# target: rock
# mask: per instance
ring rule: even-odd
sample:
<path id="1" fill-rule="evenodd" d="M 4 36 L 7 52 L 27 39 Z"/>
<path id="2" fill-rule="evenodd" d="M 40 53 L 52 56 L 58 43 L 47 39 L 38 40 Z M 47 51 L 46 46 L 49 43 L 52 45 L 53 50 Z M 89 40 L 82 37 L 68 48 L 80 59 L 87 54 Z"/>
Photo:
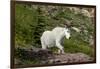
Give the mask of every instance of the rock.
<path id="1" fill-rule="evenodd" d="M 57 63 L 61 62 L 61 60 L 59 59 L 55 59 L 54 62 Z"/>
<path id="2" fill-rule="evenodd" d="M 55 55 L 53 59 L 49 59 L 49 63 L 55 64 L 64 63 L 77 63 L 78 61 L 78 63 L 82 62 L 86 62 L 93 61 L 93 59 L 87 55 L 82 53 L 73 53 L 75 54 L 69 53 L 67 53 L 63 55 Z"/>
<path id="3" fill-rule="evenodd" d="M 88 62 L 93 61 L 93 58 L 88 56 L 89 55 L 87 55 L 83 53 L 70 53 L 60 54 L 58 55 L 53 53 L 49 50 L 45 50 L 38 48 L 34 49 L 36 48 L 30 50 L 18 48 L 16 54 L 19 55 L 20 59 L 26 59 L 24 60 L 30 59 L 31 60 L 38 59 L 41 63 L 39 64 L 55 64 L 68 63 L 75 63 Z M 17 62 L 14 64 L 19 64 L 22 63 L 18 60 L 14 60 Z"/>
<path id="4" fill-rule="evenodd" d="M 48 61 L 50 64 L 54 63 L 54 59 L 51 59 Z"/>
<path id="5" fill-rule="evenodd" d="M 21 48 L 17 48 L 15 54 L 16 55 L 21 58 L 24 59 L 30 59 L 34 60 L 32 59 L 44 60 L 52 57 L 53 55 L 51 51 L 49 50 L 44 50 L 40 48 L 28 49 Z"/>
<path id="6" fill-rule="evenodd" d="M 16 59 L 14 59 L 14 64 L 19 65 L 23 64 L 21 63 L 23 62 L 19 59 L 14 58 Z"/>

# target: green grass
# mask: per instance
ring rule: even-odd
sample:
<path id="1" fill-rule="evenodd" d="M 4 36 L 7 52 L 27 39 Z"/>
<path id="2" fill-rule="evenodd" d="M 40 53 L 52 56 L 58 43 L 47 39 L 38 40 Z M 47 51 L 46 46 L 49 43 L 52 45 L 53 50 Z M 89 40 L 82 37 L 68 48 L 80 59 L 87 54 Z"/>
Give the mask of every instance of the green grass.
<path id="1" fill-rule="evenodd" d="M 81 41 L 80 43 L 80 40 L 68 39 L 70 40 L 65 39 L 64 44 L 64 48 L 66 53 L 83 53 L 88 55 L 92 57 L 94 56 L 94 49 L 88 46 L 90 45 L 86 43 Z"/>

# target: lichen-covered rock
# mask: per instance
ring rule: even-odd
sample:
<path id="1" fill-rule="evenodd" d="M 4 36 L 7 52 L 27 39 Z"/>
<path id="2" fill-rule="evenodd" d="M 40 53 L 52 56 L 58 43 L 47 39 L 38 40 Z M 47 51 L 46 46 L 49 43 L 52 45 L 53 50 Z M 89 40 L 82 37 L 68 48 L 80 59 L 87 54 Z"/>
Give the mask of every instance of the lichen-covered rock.
<path id="1" fill-rule="evenodd" d="M 54 59 L 50 59 L 49 62 L 50 63 L 58 64 L 61 63 L 77 63 L 86 62 L 93 61 L 93 59 L 87 55 L 82 53 L 78 53 L 70 54 L 72 53 L 67 53 L 63 55 L 55 55 L 55 58 Z"/>

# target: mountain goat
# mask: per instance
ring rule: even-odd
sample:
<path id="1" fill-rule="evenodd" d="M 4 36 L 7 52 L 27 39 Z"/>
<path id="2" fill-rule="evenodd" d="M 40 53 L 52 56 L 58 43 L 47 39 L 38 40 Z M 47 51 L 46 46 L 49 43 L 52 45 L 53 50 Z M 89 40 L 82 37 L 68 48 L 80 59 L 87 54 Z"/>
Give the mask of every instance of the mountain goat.
<path id="1" fill-rule="evenodd" d="M 40 39 L 41 40 L 42 48 L 42 49 L 46 49 L 50 47 L 56 46 L 59 50 L 58 51 L 59 53 L 64 54 L 64 48 L 61 44 L 62 40 L 63 40 L 64 36 L 68 39 L 70 38 L 70 30 L 67 28 L 57 27 L 55 28 L 51 31 L 44 31 Z"/>

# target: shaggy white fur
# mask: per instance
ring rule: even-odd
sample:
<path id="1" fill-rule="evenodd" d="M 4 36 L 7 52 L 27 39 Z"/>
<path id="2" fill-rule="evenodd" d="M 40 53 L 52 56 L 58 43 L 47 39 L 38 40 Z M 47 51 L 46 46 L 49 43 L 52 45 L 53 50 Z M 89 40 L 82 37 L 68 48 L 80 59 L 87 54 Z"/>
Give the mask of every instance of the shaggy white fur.
<path id="1" fill-rule="evenodd" d="M 55 47 L 59 48 L 58 52 L 64 54 L 64 50 L 62 44 L 61 46 L 62 39 L 63 41 L 64 35 L 68 40 L 70 37 L 70 33 L 69 29 L 64 28 L 60 27 L 57 27 L 55 28 L 51 31 L 44 31 L 41 37 L 42 50 L 43 49 L 47 49 L 49 47 L 57 46 Z"/>

